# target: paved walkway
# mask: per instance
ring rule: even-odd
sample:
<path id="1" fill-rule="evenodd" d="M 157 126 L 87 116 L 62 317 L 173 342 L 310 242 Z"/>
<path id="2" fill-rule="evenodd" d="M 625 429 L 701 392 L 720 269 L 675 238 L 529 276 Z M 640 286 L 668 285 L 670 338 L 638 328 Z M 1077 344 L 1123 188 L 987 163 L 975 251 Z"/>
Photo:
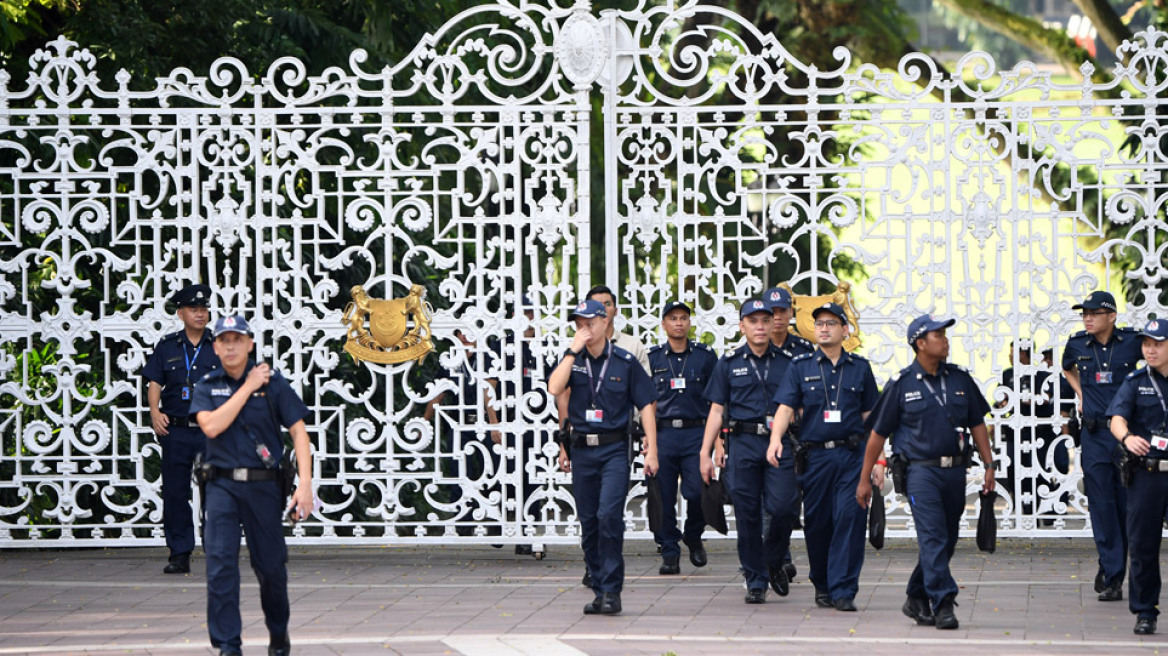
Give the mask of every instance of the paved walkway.
<path id="1" fill-rule="evenodd" d="M 913 543 L 896 542 L 881 552 L 868 549 L 856 614 L 815 608 L 802 543 L 795 545 L 799 574 L 788 597 L 769 596 L 766 605 L 746 606 L 732 542 L 710 542 L 710 566 L 697 571 L 684 559 L 682 576 L 657 576 L 658 558 L 649 542 L 629 542 L 623 614 L 615 617 L 583 616 L 580 609 L 592 596 L 578 584 L 583 566 L 577 551 L 558 546 L 542 561 L 512 555 L 510 549 L 438 547 L 408 548 L 317 547 L 291 549 L 292 638 L 297 654 L 399 654 L 483 656 L 664 655 L 801 653 L 904 654 L 906 648 L 945 649 L 945 655 L 982 653 L 1147 654 L 1168 648 L 1168 633 L 1142 639 L 1134 635 L 1127 603 L 1097 603 L 1092 587 L 1095 570 L 1094 550 L 1088 539 L 1038 541 L 1002 540 L 996 555 L 979 554 L 971 540 L 961 541 L 953 570 L 962 589 L 958 601 L 959 630 L 944 632 L 915 625 L 900 614 L 904 585 L 916 557 Z M 163 576 L 164 552 L 158 549 L 0 551 L 0 654 L 206 654 L 204 561 L 196 556 L 190 576 Z M 265 654 L 266 638 L 254 577 L 243 562 L 244 654 Z"/>

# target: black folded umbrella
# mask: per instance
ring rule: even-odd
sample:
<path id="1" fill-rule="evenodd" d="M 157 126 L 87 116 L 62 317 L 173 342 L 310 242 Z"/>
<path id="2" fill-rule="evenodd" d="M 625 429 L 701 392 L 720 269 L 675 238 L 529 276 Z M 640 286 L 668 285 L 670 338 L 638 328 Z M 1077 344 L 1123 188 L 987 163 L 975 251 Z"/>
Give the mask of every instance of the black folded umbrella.
<path id="1" fill-rule="evenodd" d="M 725 493 L 722 481 L 718 479 L 713 479 L 703 487 L 701 498 L 701 508 L 707 526 L 724 535 L 728 534 L 728 527 L 723 500 Z"/>
<path id="2" fill-rule="evenodd" d="M 869 528 L 869 540 L 872 546 L 878 550 L 882 549 L 884 545 L 884 541 L 886 525 L 886 510 L 883 496 L 880 490 L 874 487 L 872 497 L 869 503 L 868 528 Z"/>
<path id="3" fill-rule="evenodd" d="M 981 507 L 978 522 L 976 540 L 979 550 L 990 553 L 994 553 L 996 546 L 997 524 L 993 506 L 999 494 L 995 491 L 979 492 Z"/>
<path id="4" fill-rule="evenodd" d="M 655 533 L 659 532 L 663 523 L 663 504 L 658 481 L 655 477 L 646 477 L 645 481 L 647 502 L 646 505 L 646 513 L 650 530 Z"/>

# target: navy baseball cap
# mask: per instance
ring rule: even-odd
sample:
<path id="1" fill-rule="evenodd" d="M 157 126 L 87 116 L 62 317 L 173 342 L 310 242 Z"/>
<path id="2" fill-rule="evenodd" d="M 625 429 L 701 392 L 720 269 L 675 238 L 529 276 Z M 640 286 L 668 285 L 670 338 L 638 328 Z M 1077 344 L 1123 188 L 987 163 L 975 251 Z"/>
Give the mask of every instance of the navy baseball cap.
<path id="1" fill-rule="evenodd" d="M 692 309 L 685 303 L 681 301 L 671 301 L 665 305 L 661 313 L 662 320 L 672 311 L 676 309 L 684 309 L 688 314 L 692 314 Z"/>
<path id="2" fill-rule="evenodd" d="M 169 301 L 178 307 L 208 307 L 211 295 L 211 290 L 209 286 L 201 284 L 193 284 L 185 287 L 171 296 Z"/>
<path id="3" fill-rule="evenodd" d="M 778 287 L 767 289 L 763 296 L 763 300 L 767 307 L 772 310 L 776 308 L 792 308 L 792 302 L 790 293 L 785 289 Z"/>
<path id="4" fill-rule="evenodd" d="M 742 304 L 740 311 L 740 320 L 752 314 L 759 312 L 763 312 L 769 315 L 771 312 L 770 308 L 762 301 L 757 299 L 750 299 Z"/>
<path id="5" fill-rule="evenodd" d="M 224 333 L 233 332 L 251 336 L 253 334 L 250 329 L 249 325 L 243 317 L 238 315 L 232 315 L 223 317 L 217 320 L 213 332 L 213 336 L 218 337 Z"/>
<path id="6" fill-rule="evenodd" d="M 604 318 L 608 316 L 604 306 L 601 302 L 592 299 L 588 299 L 580 302 L 568 316 L 569 322 L 577 318 L 583 318 L 588 319 L 596 317 Z"/>
<path id="7" fill-rule="evenodd" d="M 1141 331 L 1140 336 L 1150 338 L 1156 341 L 1163 341 L 1168 338 L 1168 320 L 1153 319 L 1148 321 L 1143 330 Z"/>
<path id="8" fill-rule="evenodd" d="M 822 306 L 815 308 L 812 312 L 812 318 L 817 319 L 818 315 L 825 312 L 829 312 L 840 319 L 844 325 L 849 325 L 849 322 L 845 312 L 839 304 L 829 302 L 822 305 Z"/>
<path id="9" fill-rule="evenodd" d="M 907 332 L 907 340 L 910 345 L 915 343 L 916 339 L 920 338 L 929 332 L 950 327 L 956 323 L 956 319 L 937 317 L 933 315 L 921 315 L 912 321 L 909 326 Z"/>
<path id="10" fill-rule="evenodd" d="M 1115 299 L 1111 293 L 1104 291 L 1095 291 L 1090 294 L 1086 300 L 1081 303 L 1072 306 L 1072 310 L 1093 310 L 1104 309 L 1113 312 L 1117 312 L 1117 307 Z"/>

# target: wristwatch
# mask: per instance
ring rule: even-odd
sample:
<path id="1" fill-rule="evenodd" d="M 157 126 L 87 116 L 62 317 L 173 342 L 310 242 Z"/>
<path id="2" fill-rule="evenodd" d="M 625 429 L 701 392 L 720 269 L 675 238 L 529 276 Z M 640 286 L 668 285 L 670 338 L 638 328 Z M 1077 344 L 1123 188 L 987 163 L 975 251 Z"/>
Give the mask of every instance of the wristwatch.
<path id="1" fill-rule="evenodd" d="M 574 357 L 579 357 L 580 353 L 581 352 L 575 351 L 574 352 L 571 348 L 567 348 L 564 354 L 565 357 L 569 355 L 573 356 Z"/>

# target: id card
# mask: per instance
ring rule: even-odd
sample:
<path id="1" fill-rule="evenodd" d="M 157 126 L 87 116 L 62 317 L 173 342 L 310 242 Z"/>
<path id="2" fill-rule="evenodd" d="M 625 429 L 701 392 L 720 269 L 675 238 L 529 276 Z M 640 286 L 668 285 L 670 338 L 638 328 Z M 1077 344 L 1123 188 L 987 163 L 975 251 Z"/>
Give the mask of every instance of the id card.
<path id="1" fill-rule="evenodd" d="M 766 419 L 766 426 L 768 430 L 772 429 L 773 423 L 773 416 L 768 416 Z"/>
<path id="2" fill-rule="evenodd" d="M 686 385 L 686 378 L 676 377 L 678 378 L 670 378 L 670 389 L 677 390 L 685 389 Z"/>
<path id="3" fill-rule="evenodd" d="M 1159 450 L 1168 450 L 1168 437 L 1161 435 L 1152 435 L 1150 441 L 1152 448 Z"/>
<path id="4" fill-rule="evenodd" d="M 825 423 L 841 423 L 841 414 L 842 414 L 840 410 L 825 410 L 823 413 L 823 419 Z"/>
<path id="5" fill-rule="evenodd" d="M 603 421 L 604 414 L 602 409 L 587 409 L 586 412 L 586 421 L 592 423 L 597 423 Z"/>
<path id="6" fill-rule="evenodd" d="M 190 386 L 184 386 L 181 388 L 180 397 L 183 401 L 190 400 L 191 397 L 190 392 Z"/>
<path id="7" fill-rule="evenodd" d="M 1101 384 L 1108 384 L 1112 383 L 1112 376 L 1113 372 L 1109 371 L 1101 371 L 1096 373 L 1095 378 L 1095 382 Z"/>

